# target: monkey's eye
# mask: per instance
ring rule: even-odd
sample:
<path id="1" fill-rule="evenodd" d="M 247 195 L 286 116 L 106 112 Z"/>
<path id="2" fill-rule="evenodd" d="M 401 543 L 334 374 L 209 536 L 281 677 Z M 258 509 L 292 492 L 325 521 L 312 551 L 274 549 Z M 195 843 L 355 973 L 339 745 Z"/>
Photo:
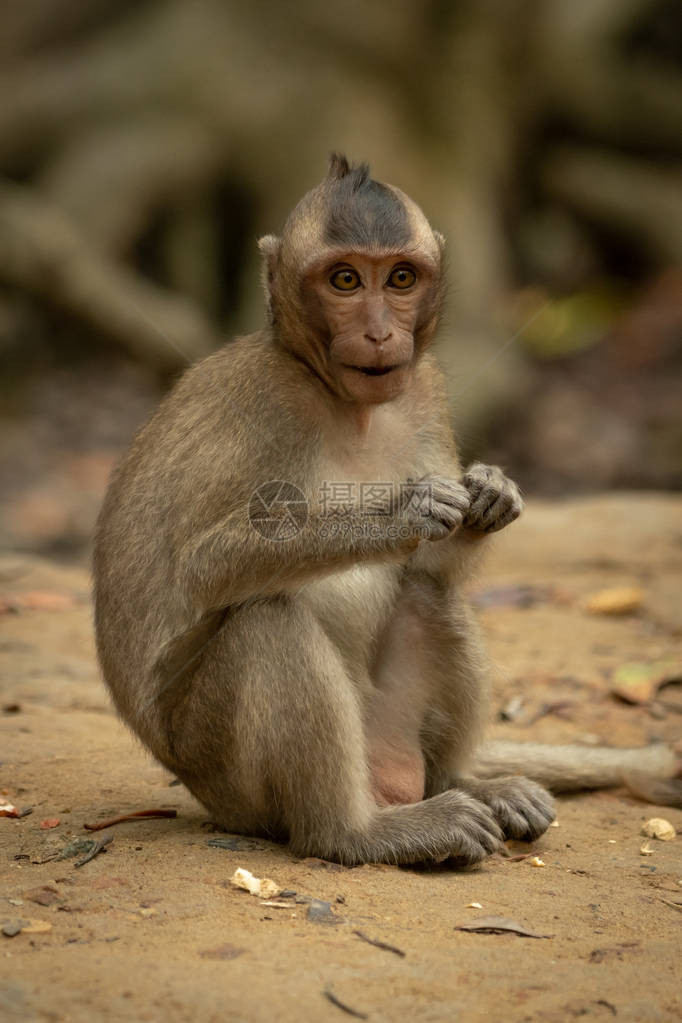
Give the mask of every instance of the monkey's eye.
<path id="1" fill-rule="evenodd" d="M 408 267 L 404 266 L 398 266 L 392 270 L 387 282 L 387 286 L 403 290 L 411 287 L 416 282 L 416 273 Z"/>
<path id="2" fill-rule="evenodd" d="M 330 279 L 331 285 L 338 290 L 349 291 L 354 290 L 360 286 L 360 280 L 358 275 L 353 269 L 345 268 L 335 272 Z"/>

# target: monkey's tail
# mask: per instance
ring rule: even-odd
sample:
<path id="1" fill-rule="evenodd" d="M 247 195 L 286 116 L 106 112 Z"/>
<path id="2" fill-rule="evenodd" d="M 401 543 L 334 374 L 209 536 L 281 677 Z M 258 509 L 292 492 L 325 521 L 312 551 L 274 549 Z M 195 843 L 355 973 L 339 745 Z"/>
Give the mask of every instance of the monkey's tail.
<path id="1" fill-rule="evenodd" d="M 477 754 L 473 771 L 479 778 L 490 778 L 506 774 L 521 774 L 544 785 L 555 793 L 627 785 L 634 794 L 659 805 L 682 807 L 682 780 L 675 777 L 680 768 L 676 755 L 666 744 L 657 743 L 641 748 L 615 748 L 572 745 L 554 746 L 531 743 L 519 743 L 500 741 L 487 744 Z"/>

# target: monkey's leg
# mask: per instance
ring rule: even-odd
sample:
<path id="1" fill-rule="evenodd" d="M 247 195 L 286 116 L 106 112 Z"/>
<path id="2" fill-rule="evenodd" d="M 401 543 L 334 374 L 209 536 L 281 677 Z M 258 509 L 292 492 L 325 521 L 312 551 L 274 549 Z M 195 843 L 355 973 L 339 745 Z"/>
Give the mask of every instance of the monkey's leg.
<path id="1" fill-rule="evenodd" d="M 522 776 L 475 778 L 476 751 L 487 719 L 487 671 L 476 624 L 468 608 L 454 596 L 450 596 L 448 609 L 441 609 L 437 630 L 431 625 L 431 671 L 435 692 L 431 710 L 425 721 L 423 740 L 427 756 L 426 795 L 452 789 L 464 792 L 489 806 L 507 838 L 534 839 L 545 831 L 555 816 L 552 798 L 539 784 Z"/>
<path id="2" fill-rule="evenodd" d="M 466 864 L 479 861 L 497 848 L 502 835 L 488 807 L 463 792 L 447 792 L 409 805 L 378 807 L 371 793 L 360 692 L 347 675 L 339 654 L 312 614 L 293 599 L 278 598 L 243 607 L 229 613 L 183 703 L 174 714 L 175 771 L 225 827 L 287 837 L 296 853 L 353 863 L 369 861 L 409 862 L 456 857 Z"/>

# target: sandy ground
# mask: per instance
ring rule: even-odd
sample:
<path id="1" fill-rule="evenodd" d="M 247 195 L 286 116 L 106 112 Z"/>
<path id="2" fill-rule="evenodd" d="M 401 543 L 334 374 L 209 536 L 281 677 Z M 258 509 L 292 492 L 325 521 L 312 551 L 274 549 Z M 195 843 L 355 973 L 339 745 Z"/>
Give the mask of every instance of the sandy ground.
<path id="1" fill-rule="evenodd" d="M 425 872 L 372 865 L 354 869 L 297 860 L 278 845 L 238 840 L 234 850 L 212 847 L 204 810 L 143 752 L 113 715 L 94 662 L 87 573 L 16 555 L 0 560 L 0 671 L 3 677 L 0 752 L 3 797 L 34 811 L 21 819 L 0 819 L 0 923 L 34 922 L 14 937 L 0 936 L 0 1020 L 338 1021 L 351 1017 L 324 993 L 329 991 L 357 1015 L 374 1021 L 457 1020 L 562 1021 L 584 1016 L 598 1020 L 665 1020 L 681 1018 L 682 839 L 651 842 L 652 856 L 640 855 L 642 823 L 662 815 L 682 832 L 682 811 L 646 805 L 622 790 L 562 798 L 556 826 L 531 848 L 546 865 L 495 855 L 473 873 Z M 651 706 L 626 705 L 609 694 L 609 674 L 626 662 L 652 662 L 681 656 L 682 497 L 619 495 L 554 505 L 538 503 L 498 541 L 475 588 L 490 604 L 481 610 L 496 688 L 492 731 L 500 737 L 638 744 L 661 738 L 679 745 L 682 686 L 668 685 Z M 44 861 L 74 837 L 87 836 L 82 823 L 151 807 L 175 808 L 178 818 L 129 822 L 112 828 L 107 850 L 78 869 L 72 859 Z M 329 902 L 335 923 L 311 921 L 306 901 L 285 900 L 286 908 L 271 907 L 228 883 L 239 865 L 274 880 L 284 889 Z M 623 585 L 641 587 L 644 603 L 633 614 L 618 617 L 587 614 L 583 601 L 599 589 Z M 513 918 L 548 938 L 461 932 L 455 926 L 488 914 Z M 534 586 L 532 607 L 509 605 L 510 590 L 491 598 L 490 589 L 522 584 Z M 498 712 L 522 692 L 521 716 L 503 723 Z M 398 948 L 404 955 L 366 943 L 356 932 Z M 56 818 L 60 825 L 44 830 L 40 822 Z"/>

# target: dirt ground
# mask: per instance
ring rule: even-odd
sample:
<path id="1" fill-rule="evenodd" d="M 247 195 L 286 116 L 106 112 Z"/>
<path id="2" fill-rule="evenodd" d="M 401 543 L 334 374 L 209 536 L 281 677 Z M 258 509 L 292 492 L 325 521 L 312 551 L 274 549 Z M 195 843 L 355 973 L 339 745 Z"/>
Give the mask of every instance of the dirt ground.
<path id="1" fill-rule="evenodd" d="M 16 936 L 0 935 L 0 1020 L 340 1021 L 355 1017 L 379 1021 L 562 1021 L 581 1016 L 602 1020 L 668 1020 L 682 1018 L 680 927 L 682 923 L 682 840 L 651 841 L 652 855 L 641 855 L 643 821 L 663 816 L 682 832 L 682 811 L 645 804 L 622 790 L 559 799 L 558 822 L 531 849 L 546 865 L 512 857 L 530 848 L 515 843 L 508 859 L 497 854 L 472 873 L 411 870 L 372 865 L 354 869 L 298 860 L 279 846 L 237 839 L 232 850 L 211 846 L 206 814 L 139 746 L 113 715 L 95 664 L 87 572 L 13 554 L 0 559 L 1 797 L 34 812 L 19 819 L 0 818 L 0 923 Z M 660 739 L 680 744 L 682 686 L 668 685 L 645 705 L 625 704 L 609 693 L 613 672 L 626 662 L 679 661 L 682 626 L 682 497 L 622 494 L 557 504 L 533 503 L 524 518 L 499 538 L 474 589 L 487 638 L 495 689 L 493 733 L 505 738 L 633 745 Z M 110 828 L 107 850 L 77 869 L 74 859 L 46 860 L 75 837 L 87 836 L 83 823 L 152 807 L 176 808 L 177 818 L 133 821 Z M 622 616 L 588 614 L 584 602 L 591 594 L 616 585 L 641 588 L 641 606 Z M 271 907 L 228 883 L 238 866 L 298 894 Z M 546 938 L 455 930 L 458 925 L 489 915 L 511 917 Z M 329 902 L 335 922 L 315 922 L 304 896 Z M 401 951 L 368 944 L 357 932 Z M 40 823 L 58 818 L 58 826 L 45 829 Z M 505 707 L 513 721 L 499 719 Z"/>

